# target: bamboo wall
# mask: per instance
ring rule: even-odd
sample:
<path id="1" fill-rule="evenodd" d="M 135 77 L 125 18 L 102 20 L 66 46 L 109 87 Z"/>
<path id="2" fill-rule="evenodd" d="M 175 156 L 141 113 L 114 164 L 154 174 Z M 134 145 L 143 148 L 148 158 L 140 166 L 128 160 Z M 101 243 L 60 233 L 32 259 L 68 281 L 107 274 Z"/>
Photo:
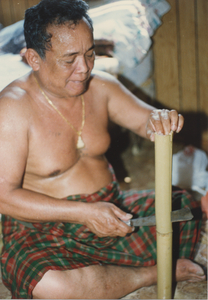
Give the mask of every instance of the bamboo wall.
<path id="1" fill-rule="evenodd" d="M 24 19 L 24 13 L 26 9 L 38 3 L 39 3 L 40 0 L 0 0 L 0 23 L 1 23 L 5 26 L 7 26 L 16 22 L 20 20 Z"/>
<path id="2" fill-rule="evenodd" d="M 154 54 L 155 68 L 156 97 L 160 104 L 166 107 L 175 108 L 184 114 L 186 118 L 186 126 L 183 138 L 188 139 L 187 143 L 189 142 L 208 151 L 208 128 L 207 124 L 208 110 L 208 0 L 166 0 L 171 4 L 171 9 L 162 19 L 163 23 L 156 32 L 153 39 L 154 41 L 153 48 Z M 33 5 L 37 4 L 40 0 L 0 0 L 0 23 L 6 26 L 24 18 L 24 13 L 25 9 Z"/>
<path id="3" fill-rule="evenodd" d="M 200 146 L 208 152 L 208 128 L 207 124 L 208 112 L 208 0 L 167 0 L 171 6 L 171 10 L 162 18 L 163 26 L 159 27 L 154 37 L 154 46 L 153 46 L 155 66 L 156 98 L 162 105 L 174 108 L 182 112 L 185 116 L 187 120 L 187 127 L 184 132 L 189 136 L 190 143 Z M 193 134 L 193 138 L 191 140 L 191 134 Z"/>

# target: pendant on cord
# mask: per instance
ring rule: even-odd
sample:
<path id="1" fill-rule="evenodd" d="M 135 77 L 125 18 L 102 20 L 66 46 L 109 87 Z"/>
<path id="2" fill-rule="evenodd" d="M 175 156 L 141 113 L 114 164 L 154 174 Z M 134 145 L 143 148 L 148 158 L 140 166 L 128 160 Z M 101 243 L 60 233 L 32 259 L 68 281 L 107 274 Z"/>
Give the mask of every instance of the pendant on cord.
<path id="1" fill-rule="evenodd" d="M 84 148 L 85 146 L 85 145 L 81 137 L 81 135 L 78 135 L 78 139 L 76 147 L 78 149 Z"/>

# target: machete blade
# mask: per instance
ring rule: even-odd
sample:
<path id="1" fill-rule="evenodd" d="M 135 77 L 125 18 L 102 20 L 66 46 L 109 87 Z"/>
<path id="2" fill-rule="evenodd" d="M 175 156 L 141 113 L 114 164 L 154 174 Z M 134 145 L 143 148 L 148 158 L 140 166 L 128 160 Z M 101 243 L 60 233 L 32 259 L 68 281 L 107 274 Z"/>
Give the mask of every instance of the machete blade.
<path id="1" fill-rule="evenodd" d="M 194 217 L 193 216 L 189 207 L 185 207 L 187 208 L 184 208 L 177 210 L 171 212 L 171 221 L 173 222 L 177 222 L 190 220 Z M 141 218 L 133 219 L 132 219 L 124 223 L 128 224 L 127 225 L 136 227 L 141 226 L 155 226 L 156 224 L 155 214 L 151 216 Z"/>

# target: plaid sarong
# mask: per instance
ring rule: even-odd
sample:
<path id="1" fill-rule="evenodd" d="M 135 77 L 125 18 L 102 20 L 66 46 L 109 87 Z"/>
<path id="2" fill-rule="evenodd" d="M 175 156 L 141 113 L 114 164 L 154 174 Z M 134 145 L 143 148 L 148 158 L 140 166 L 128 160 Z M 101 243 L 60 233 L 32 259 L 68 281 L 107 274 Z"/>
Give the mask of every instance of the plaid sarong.
<path id="1" fill-rule="evenodd" d="M 91 265 L 103 265 L 107 264 L 125 266 L 150 266 L 156 264 L 156 226 L 136 228 L 135 232 L 125 237 L 112 237 L 99 238 L 86 227 L 82 225 L 69 223 L 28 223 L 29 226 L 25 226 L 18 221 L 3 214 L 2 219 L 4 245 L 1 257 L 1 264 L 2 278 L 3 282 L 12 294 L 12 298 L 32 298 L 32 291 L 38 282 L 48 270 L 66 270 L 84 267 Z M 131 212 L 136 217 L 143 217 L 155 214 L 154 205 L 154 201 L 155 195 L 153 190 L 139 191 L 132 190 L 128 191 L 121 191 L 115 177 L 112 182 L 97 192 L 90 195 L 80 195 L 70 196 L 65 199 L 72 201 L 94 202 L 101 201 L 111 202 L 127 212 Z M 188 258 L 193 259 L 194 253 L 194 248 L 198 240 L 199 235 L 200 221 L 194 220 L 175 224 L 178 231 L 175 236 L 179 241 L 173 242 L 174 248 L 173 253 L 182 258 Z M 184 207 L 196 208 L 197 204 L 186 191 L 178 190 L 173 192 L 173 206 L 177 209 Z"/>

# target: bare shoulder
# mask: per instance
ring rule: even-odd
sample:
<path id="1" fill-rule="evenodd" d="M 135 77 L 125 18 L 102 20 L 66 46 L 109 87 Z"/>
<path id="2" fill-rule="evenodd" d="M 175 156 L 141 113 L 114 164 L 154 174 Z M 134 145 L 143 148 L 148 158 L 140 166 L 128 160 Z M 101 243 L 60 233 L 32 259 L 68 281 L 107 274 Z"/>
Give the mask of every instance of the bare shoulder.
<path id="1" fill-rule="evenodd" d="M 0 114 L 1 116 L 7 114 L 7 116 L 14 114 L 14 118 L 15 116 L 17 117 L 23 114 L 26 116 L 30 105 L 30 95 L 29 91 L 28 84 L 29 79 L 27 77 L 29 76 L 25 76 L 21 78 L 16 80 L 11 83 L 0 92 Z"/>
<path id="2" fill-rule="evenodd" d="M 13 82 L 0 92 L 0 120 L 1 132 L 9 133 L 12 131 L 20 132 L 24 127 L 24 131 L 27 131 L 28 126 L 31 112 L 30 103 L 30 96 L 28 92 L 27 85 L 27 78 L 22 78 Z"/>
<path id="3" fill-rule="evenodd" d="M 121 106 L 125 103 L 127 103 L 134 102 L 138 100 L 117 78 L 112 75 L 105 72 L 97 71 L 93 71 L 90 86 L 92 86 L 92 90 L 93 94 L 98 95 L 100 99 L 106 99 L 106 103 L 108 107 L 108 111 L 110 107 L 108 103 L 112 103 L 116 105 L 114 106 Z"/>
<path id="4" fill-rule="evenodd" d="M 92 86 L 93 90 L 96 90 L 102 94 L 106 92 L 108 96 L 109 91 L 110 89 L 110 91 L 122 89 L 122 84 L 112 75 L 106 72 L 95 70 L 94 69 L 92 73 L 90 85 Z"/>

